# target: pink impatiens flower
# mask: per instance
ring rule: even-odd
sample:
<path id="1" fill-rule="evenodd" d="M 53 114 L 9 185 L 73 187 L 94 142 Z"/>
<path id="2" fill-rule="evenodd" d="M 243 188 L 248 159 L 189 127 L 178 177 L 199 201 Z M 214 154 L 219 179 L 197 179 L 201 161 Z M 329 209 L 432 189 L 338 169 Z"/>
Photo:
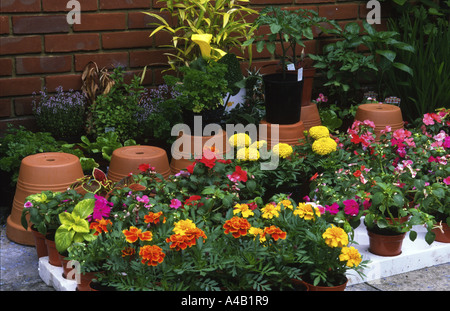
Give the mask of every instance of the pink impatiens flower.
<path id="1" fill-rule="evenodd" d="M 181 201 L 180 201 L 177 199 L 172 199 L 171 202 L 170 207 L 175 209 L 179 209 L 177 208 L 181 207 Z"/>
<path id="2" fill-rule="evenodd" d="M 325 210 L 329 212 L 330 214 L 335 215 L 339 212 L 339 205 L 335 202 L 331 205 L 325 205 Z"/>
<path id="3" fill-rule="evenodd" d="M 354 200 L 353 199 L 349 200 L 343 201 L 344 206 L 344 210 L 345 214 L 355 216 L 359 213 L 359 206 L 357 202 Z"/>
<path id="4" fill-rule="evenodd" d="M 443 180 L 446 185 L 450 185 L 450 176 L 447 177 Z"/>

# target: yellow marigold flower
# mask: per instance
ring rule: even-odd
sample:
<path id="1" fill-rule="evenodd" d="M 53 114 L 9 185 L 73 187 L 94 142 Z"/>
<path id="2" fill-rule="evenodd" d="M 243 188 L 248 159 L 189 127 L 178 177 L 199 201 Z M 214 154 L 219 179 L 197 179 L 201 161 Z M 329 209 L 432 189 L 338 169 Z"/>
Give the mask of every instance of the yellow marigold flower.
<path id="1" fill-rule="evenodd" d="M 260 243 L 264 243 L 266 241 L 266 237 L 263 229 L 254 227 L 251 227 L 248 232 L 251 235 L 255 236 L 255 240 L 258 235 L 259 235 L 259 239 Z"/>
<path id="2" fill-rule="evenodd" d="M 262 217 L 268 219 L 272 219 L 274 216 L 277 217 L 279 216 L 280 206 L 272 204 L 273 203 L 268 203 L 260 210 L 263 212 Z"/>
<path id="3" fill-rule="evenodd" d="M 185 220 L 181 220 L 179 221 L 174 224 L 175 226 L 173 230 L 176 233 L 174 234 L 184 235 L 186 234 L 186 230 L 187 231 L 190 229 L 195 229 L 196 227 L 196 225 L 189 219 Z"/>
<path id="4" fill-rule="evenodd" d="M 230 145 L 234 147 L 248 147 L 251 143 L 251 139 L 248 134 L 242 133 L 238 133 L 231 136 L 230 135 L 229 141 Z"/>
<path id="5" fill-rule="evenodd" d="M 341 249 L 341 253 L 339 256 L 339 260 L 342 261 L 347 261 L 346 266 L 351 267 L 356 267 L 360 264 L 362 260 L 361 255 L 357 249 L 352 246 L 353 247 L 344 247 Z"/>
<path id="6" fill-rule="evenodd" d="M 312 150 L 316 153 L 320 155 L 326 155 L 334 151 L 336 151 L 337 145 L 337 144 L 332 138 L 328 137 L 329 138 L 318 138 L 320 139 L 314 141 L 312 145 Z"/>
<path id="7" fill-rule="evenodd" d="M 327 230 L 321 236 L 325 239 L 325 243 L 330 247 L 343 247 L 349 244 L 348 235 L 342 228 L 333 225 L 331 227 L 327 228 Z"/>
<path id="8" fill-rule="evenodd" d="M 324 126 L 314 126 L 309 129 L 309 133 L 311 137 L 315 140 L 322 138 L 326 138 L 330 136 L 328 128 Z"/>
<path id="9" fill-rule="evenodd" d="M 251 148 L 261 149 L 262 148 L 265 146 L 267 146 L 267 141 L 263 140 L 258 140 L 260 141 L 257 141 L 251 144 L 250 147 Z"/>
<path id="10" fill-rule="evenodd" d="M 298 216 L 303 219 L 308 220 L 315 219 L 315 216 L 321 217 L 321 214 L 319 208 L 315 207 L 310 204 L 303 203 L 299 203 L 295 210 L 294 209 L 293 214 Z"/>
<path id="11" fill-rule="evenodd" d="M 293 152 L 293 148 L 288 144 L 284 143 L 278 143 L 280 144 L 276 144 L 271 150 L 281 158 L 286 158 L 290 156 Z"/>
<path id="12" fill-rule="evenodd" d="M 242 215 L 242 217 L 246 218 L 254 215 L 253 211 L 251 210 L 247 204 L 236 204 L 234 207 L 233 214 L 235 215 L 241 213 Z"/>
<path id="13" fill-rule="evenodd" d="M 260 154 L 258 150 L 255 148 L 247 148 L 246 147 L 238 149 L 236 156 L 237 159 L 242 160 L 246 160 L 255 161 L 259 159 L 260 158 Z"/>
<path id="14" fill-rule="evenodd" d="M 287 200 L 283 200 L 281 201 L 276 205 L 280 206 L 280 209 L 282 204 L 285 209 L 288 208 L 292 210 L 293 208 L 292 202 L 291 201 L 286 199 Z"/>

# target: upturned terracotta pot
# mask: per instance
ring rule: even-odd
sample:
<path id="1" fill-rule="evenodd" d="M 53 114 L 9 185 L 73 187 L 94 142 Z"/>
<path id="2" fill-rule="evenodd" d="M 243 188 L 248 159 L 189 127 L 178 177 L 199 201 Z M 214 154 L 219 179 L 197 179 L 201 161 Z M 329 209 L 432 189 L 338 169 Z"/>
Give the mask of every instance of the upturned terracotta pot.
<path id="1" fill-rule="evenodd" d="M 308 104 L 302 105 L 301 110 L 301 121 L 303 122 L 305 130 L 308 131 L 311 127 L 315 126 L 319 126 L 322 124 L 321 121 L 319 112 L 316 103 L 309 102 Z"/>
<path id="2" fill-rule="evenodd" d="M 84 176 L 80 162 L 78 157 L 71 154 L 56 152 L 50 152 L 48 153 L 41 153 L 25 157 L 21 163 L 11 214 L 7 219 L 7 228 L 6 233 L 8 238 L 16 243 L 28 245 L 34 245 L 35 242 L 30 227 L 26 231 L 21 224 L 21 217 L 26 197 L 46 190 L 55 191 L 64 191 L 78 179 Z"/>
<path id="3" fill-rule="evenodd" d="M 136 174 L 140 173 L 139 168 L 140 164 L 148 164 L 152 167 L 154 167 L 156 172 L 160 174 L 165 178 L 168 178 L 171 172 L 166 151 L 161 148 L 153 146 L 138 145 L 134 146 L 128 146 L 119 148 L 113 151 L 107 178 L 115 182 L 116 182 L 127 176 L 131 173 Z"/>
<path id="4" fill-rule="evenodd" d="M 395 235 L 385 235 L 377 234 L 367 230 L 369 238 L 369 251 L 374 254 L 381 256 L 396 256 L 402 254 L 402 246 L 406 233 L 399 234 Z"/>
<path id="5" fill-rule="evenodd" d="M 198 136 L 182 133 L 178 137 L 172 146 L 172 158 L 170 164 L 172 174 L 176 174 L 181 170 L 186 170 L 187 167 L 193 163 L 195 158 L 201 158 L 202 153 L 204 148 L 212 149 L 216 154 L 216 158 L 224 158 L 227 153 L 230 152 L 231 148 L 230 144 L 229 144 L 226 131 L 222 130 L 215 135 L 207 136 Z"/>
<path id="6" fill-rule="evenodd" d="M 267 140 L 267 148 L 270 149 L 278 143 L 285 143 L 291 145 L 291 146 L 300 145 L 302 140 L 305 138 L 304 133 L 305 128 L 302 121 L 292 124 L 271 124 L 265 120 L 260 121 L 260 125 L 266 125 L 267 129 L 268 130 L 264 131 L 263 127 L 260 127 L 259 140 Z M 278 139 L 276 139 L 276 134 L 273 138 L 271 133 L 275 133 L 276 127 L 278 127 Z"/>
<path id="7" fill-rule="evenodd" d="M 450 228 L 446 223 L 442 223 L 442 231 L 438 228 L 432 229 L 432 233 L 433 232 L 436 234 L 435 241 L 445 243 L 450 243 Z"/>
<path id="8" fill-rule="evenodd" d="M 61 267 L 62 265 L 61 259 L 58 251 L 57 251 L 54 239 L 48 236 L 46 236 L 45 241 L 47 248 L 49 260 L 49 262 L 51 265 Z"/>
<path id="9" fill-rule="evenodd" d="M 32 226 L 31 229 L 31 231 L 35 240 L 35 245 L 38 258 L 48 256 L 48 252 L 46 243 L 45 242 L 45 236 L 39 232 Z"/>
<path id="10" fill-rule="evenodd" d="M 344 291 L 347 285 L 348 281 L 348 279 L 346 279 L 346 281 L 342 284 L 335 286 L 316 286 L 312 284 L 302 281 L 305 286 L 306 286 L 308 291 Z"/>
<path id="11" fill-rule="evenodd" d="M 369 120 L 374 122 L 375 126 L 374 132 L 376 135 L 376 140 L 379 140 L 380 136 L 380 131 L 385 129 L 389 125 L 393 131 L 403 128 L 404 124 L 401 110 L 398 106 L 387 104 L 371 103 L 373 104 L 363 104 L 359 106 L 357 110 L 355 115 L 355 119 L 360 121 Z"/>

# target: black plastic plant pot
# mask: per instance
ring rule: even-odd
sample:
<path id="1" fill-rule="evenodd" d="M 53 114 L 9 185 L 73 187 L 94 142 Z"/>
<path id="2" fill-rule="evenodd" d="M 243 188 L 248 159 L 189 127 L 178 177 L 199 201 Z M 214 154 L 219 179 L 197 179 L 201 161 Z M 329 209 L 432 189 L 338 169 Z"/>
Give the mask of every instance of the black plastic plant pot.
<path id="1" fill-rule="evenodd" d="M 287 73 L 284 80 L 282 72 L 263 76 L 266 114 L 266 121 L 273 124 L 292 124 L 300 122 L 303 81 L 297 81 L 297 74 Z"/>

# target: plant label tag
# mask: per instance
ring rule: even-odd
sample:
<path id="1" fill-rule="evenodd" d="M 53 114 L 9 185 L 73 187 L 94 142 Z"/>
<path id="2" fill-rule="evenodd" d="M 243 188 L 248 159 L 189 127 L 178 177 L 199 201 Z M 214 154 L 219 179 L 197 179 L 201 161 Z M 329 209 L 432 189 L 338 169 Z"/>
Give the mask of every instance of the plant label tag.
<path id="1" fill-rule="evenodd" d="M 292 63 L 291 63 L 287 65 L 287 70 L 295 70 L 295 65 Z"/>
<path id="2" fill-rule="evenodd" d="M 300 68 L 298 71 L 298 78 L 297 76 L 298 81 L 302 81 L 303 77 L 303 68 Z"/>
<path id="3" fill-rule="evenodd" d="M 115 132 L 115 127 L 105 127 L 105 133 L 111 132 Z"/>

